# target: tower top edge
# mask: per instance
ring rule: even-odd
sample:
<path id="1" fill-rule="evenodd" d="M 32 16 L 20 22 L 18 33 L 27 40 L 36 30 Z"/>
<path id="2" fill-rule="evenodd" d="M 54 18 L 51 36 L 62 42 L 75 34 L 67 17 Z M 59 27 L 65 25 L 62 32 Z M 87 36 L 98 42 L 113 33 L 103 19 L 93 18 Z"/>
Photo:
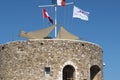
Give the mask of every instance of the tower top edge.
<path id="1" fill-rule="evenodd" d="M 63 41 L 76 42 L 86 43 L 94 45 L 100 47 L 102 50 L 101 46 L 95 43 L 87 41 L 82 40 L 78 40 L 66 39 L 30 39 L 26 40 L 19 40 L 8 42 L 1 44 L 0 45 L 1 46 L 7 44 L 19 42 L 29 42 L 34 41 L 32 42 L 37 41 Z"/>

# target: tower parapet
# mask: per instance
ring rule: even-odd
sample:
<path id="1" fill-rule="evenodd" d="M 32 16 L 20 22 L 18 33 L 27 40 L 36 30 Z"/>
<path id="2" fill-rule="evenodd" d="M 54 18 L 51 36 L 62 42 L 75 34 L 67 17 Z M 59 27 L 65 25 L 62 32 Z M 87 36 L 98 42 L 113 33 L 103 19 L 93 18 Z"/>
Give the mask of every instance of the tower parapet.
<path id="1" fill-rule="evenodd" d="M 72 40 L 58 39 L 60 40 L 54 39 L 45 39 L 37 40 L 34 39 L 26 41 L 21 41 L 11 42 L 6 44 L 0 45 L 0 80 L 102 80 L 103 78 L 103 67 L 102 54 L 102 50 L 100 46 L 96 44 L 85 41 L 77 40 Z"/>

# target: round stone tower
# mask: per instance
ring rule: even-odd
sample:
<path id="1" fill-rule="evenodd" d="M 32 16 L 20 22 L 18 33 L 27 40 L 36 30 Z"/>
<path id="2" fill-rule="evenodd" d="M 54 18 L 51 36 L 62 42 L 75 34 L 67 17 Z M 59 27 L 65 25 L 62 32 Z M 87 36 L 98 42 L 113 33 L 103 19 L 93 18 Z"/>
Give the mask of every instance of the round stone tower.
<path id="1" fill-rule="evenodd" d="M 72 40 L 58 39 L 60 40 L 54 39 L 45 39 L 37 40 L 33 39 L 33 40 L 24 41 L 20 41 L 12 42 L 1 45 L 0 46 L 0 80 L 103 80 L 103 68 L 102 53 L 102 49 L 97 45 L 96 44 L 85 41 L 77 40 Z"/>

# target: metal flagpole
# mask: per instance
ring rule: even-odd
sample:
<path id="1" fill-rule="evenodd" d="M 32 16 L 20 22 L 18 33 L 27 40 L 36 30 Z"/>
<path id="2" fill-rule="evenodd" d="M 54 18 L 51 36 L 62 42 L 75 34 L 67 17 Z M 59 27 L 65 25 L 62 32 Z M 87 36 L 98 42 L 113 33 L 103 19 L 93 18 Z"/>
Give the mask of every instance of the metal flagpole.
<path id="1" fill-rule="evenodd" d="M 57 36 L 57 6 L 55 6 L 55 39 Z"/>
<path id="2" fill-rule="evenodd" d="M 55 4 L 55 39 L 57 36 L 57 4 Z M 66 3 L 66 5 L 74 4 L 74 2 L 70 2 L 72 3 Z"/>

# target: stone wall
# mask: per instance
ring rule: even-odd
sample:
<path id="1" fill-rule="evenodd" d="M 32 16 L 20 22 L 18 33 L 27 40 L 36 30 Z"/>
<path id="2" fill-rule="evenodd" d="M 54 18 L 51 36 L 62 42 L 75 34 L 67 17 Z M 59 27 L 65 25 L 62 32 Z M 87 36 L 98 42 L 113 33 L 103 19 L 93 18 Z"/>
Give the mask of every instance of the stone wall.
<path id="1" fill-rule="evenodd" d="M 102 80 L 103 75 L 103 71 L 102 50 L 98 45 L 88 42 L 84 41 L 74 40 L 61 40 L 49 39 L 46 39 L 42 40 L 37 40 L 19 41 L 13 42 L 1 45 L 0 46 L 0 80 L 63 80 L 63 69 L 66 65 L 70 65 L 74 67 L 75 71 L 74 76 L 74 80 L 90 80 L 91 74 L 91 70 L 94 70 L 90 68 L 93 66 L 98 66 L 100 70 L 99 71 L 97 74 L 98 78 L 94 80 Z M 49 72 L 45 72 L 48 68 Z"/>

